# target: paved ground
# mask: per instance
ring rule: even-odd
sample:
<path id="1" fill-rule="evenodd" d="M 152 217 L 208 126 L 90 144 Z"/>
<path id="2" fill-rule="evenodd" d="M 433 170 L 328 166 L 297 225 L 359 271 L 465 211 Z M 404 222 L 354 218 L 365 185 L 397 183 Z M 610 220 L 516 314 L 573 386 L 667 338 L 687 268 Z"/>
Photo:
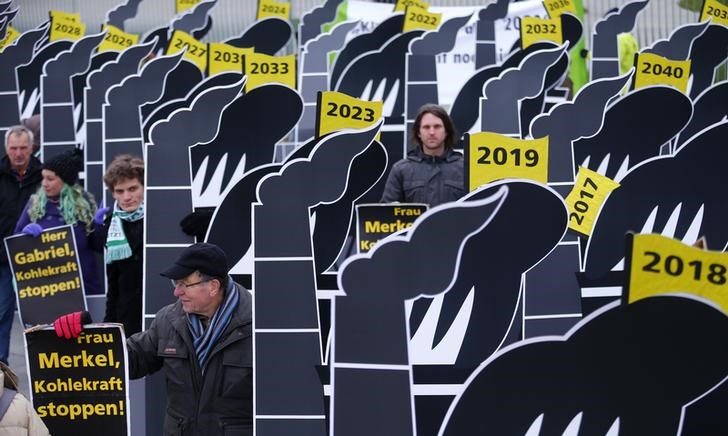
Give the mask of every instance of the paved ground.
<path id="1" fill-rule="evenodd" d="M 16 310 L 11 334 L 9 364 L 13 370 L 18 374 L 20 391 L 24 396 L 29 397 L 29 384 L 28 380 L 25 347 L 22 330 Z"/>

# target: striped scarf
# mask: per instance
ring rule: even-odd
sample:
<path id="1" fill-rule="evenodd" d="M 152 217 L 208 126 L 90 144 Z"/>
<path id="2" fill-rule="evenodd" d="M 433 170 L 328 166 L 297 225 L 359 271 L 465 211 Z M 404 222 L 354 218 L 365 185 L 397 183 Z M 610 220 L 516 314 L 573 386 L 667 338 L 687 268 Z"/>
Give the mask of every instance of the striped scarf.
<path id="1" fill-rule="evenodd" d="M 218 308 L 206 328 L 198 315 L 192 314 L 187 314 L 188 327 L 193 338 L 193 343 L 200 367 L 204 373 L 207 361 L 210 354 L 220 336 L 229 324 L 237 308 L 239 300 L 239 296 L 237 288 L 233 282 L 232 277 L 228 277 L 228 283 L 224 300 Z"/>
<path id="2" fill-rule="evenodd" d="M 130 222 L 134 222 L 144 218 L 144 210 L 145 212 L 144 202 L 141 202 L 138 208 L 132 212 L 126 212 L 121 209 L 117 202 L 114 202 L 113 212 L 111 218 L 107 235 L 105 260 L 106 264 L 131 257 L 132 251 L 123 229 L 122 220 Z"/>

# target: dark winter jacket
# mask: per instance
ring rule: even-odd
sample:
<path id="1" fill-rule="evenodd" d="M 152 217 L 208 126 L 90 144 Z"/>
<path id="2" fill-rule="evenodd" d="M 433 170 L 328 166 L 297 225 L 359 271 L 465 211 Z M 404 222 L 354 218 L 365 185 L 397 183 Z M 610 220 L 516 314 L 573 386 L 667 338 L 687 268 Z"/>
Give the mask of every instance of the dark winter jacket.
<path id="1" fill-rule="evenodd" d="M 426 203 L 432 207 L 448 202 L 457 200 L 465 194 L 463 158 L 462 154 L 449 148 L 442 156 L 430 156 L 423 153 L 419 147 L 409 153 L 407 157 L 397 162 L 392 167 L 380 202 Z"/>
<path id="2" fill-rule="evenodd" d="M 130 378 L 136 379 L 165 367 L 167 402 L 163 433 L 167 436 L 221 436 L 225 435 L 252 436 L 252 298 L 248 291 L 237 285 L 240 298 L 237 310 L 209 355 L 204 376 L 201 372 L 195 352 L 185 313 L 179 301 L 164 307 L 157 314 L 150 328 L 127 339 Z"/>
<path id="3" fill-rule="evenodd" d="M 0 161 L 0 239 L 13 234 L 14 229 L 23 209 L 31 195 L 36 192 L 42 179 L 40 161 L 34 157 L 31 157 L 30 162 L 22 181 L 18 181 L 17 173 L 12 170 L 9 159 L 6 154 Z M 0 264 L 7 264 L 7 254 L 3 247 L 0 254 Z"/>
<path id="4" fill-rule="evenodd" d="M 143 235 L 144 219 L 132 222 L 122 220 L 122 226 L 127 240 L 132 250 L 132 254 L 129 258 L 118 260 L 106 265 L 107 281 L 108 285 L 107 289 L 106 310 L 103 322 L 115 322 L 122 323 L 127 337 L 141 331 L 142 319 L 142 302 L 143 296 L 142 292 L 143 272 Z M 111 213 L 106 218 L 103 234 L 103 240 L 106 240 Z"/>

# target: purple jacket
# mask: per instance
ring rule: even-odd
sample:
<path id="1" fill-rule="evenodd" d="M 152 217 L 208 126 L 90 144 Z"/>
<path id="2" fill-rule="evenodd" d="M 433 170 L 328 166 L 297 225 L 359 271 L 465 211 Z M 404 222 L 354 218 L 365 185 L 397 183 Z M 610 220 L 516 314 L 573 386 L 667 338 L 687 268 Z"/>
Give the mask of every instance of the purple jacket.
<path id="1" fill-rule="evenodd" d="M 94 295 L 103 294 L 104 290 L 100 283 L 96 261 L 94 252 L 103 252 L 104 241 L 100 230 L 100 226 L 94 224 L 94 231 L 87 235 L 84 223 L 78 222 L 73 227 L 75 238 L 77 251 L 80 261 L 81 271 L 83 278 L 85 295 Z M 47 202 L 45 215 L 36 222 L 44 229 L 61 226 L 66 224 L 56 204 L 50 201 Z M 25 226 L 31 222 L 28 212 L 31 202 L 30 200 L 26 204 L 22 212 L 15 228 L 15 234 L 20 233 Z"/>

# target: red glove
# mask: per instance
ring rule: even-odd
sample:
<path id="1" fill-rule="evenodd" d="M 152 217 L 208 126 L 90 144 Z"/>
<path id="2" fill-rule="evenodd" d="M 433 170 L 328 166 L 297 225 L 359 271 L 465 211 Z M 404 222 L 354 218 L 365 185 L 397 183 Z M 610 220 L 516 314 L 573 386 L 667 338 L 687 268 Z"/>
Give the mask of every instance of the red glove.
<path id="1" fill-rule="evenodd" d="M 54 323 L 55 330 L 58 337 L 63 337 L 69 339 L 78 337 L 83 329 L 83 324 L 91 323 L 91 318 L 89 312 L 85 311 L 79 311 L 69 314 L 63 315 L 56 319 Z"/>

